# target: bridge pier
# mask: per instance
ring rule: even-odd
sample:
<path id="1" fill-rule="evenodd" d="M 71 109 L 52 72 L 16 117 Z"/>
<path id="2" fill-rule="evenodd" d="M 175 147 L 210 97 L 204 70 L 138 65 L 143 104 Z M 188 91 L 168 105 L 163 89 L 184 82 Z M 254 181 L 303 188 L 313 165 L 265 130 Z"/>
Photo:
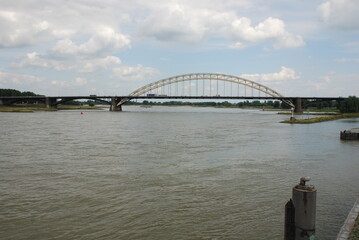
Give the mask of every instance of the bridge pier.
<path id="1" fill-rule="evenodd" d="M 302 99 L 299 97 L 296 98 L 292 100 L 295 100 L 293 101 L 295 106 L 294 111 L 296 113 L 303 113 L 302 103 Z"/>
<path id="2" fill-rule="evenodd" d="M 0 99 L 0 106 L 1 106 L 5 105 L 3 101 L 3 100 Z"/>
<path id="3" fill-rule="evenodd" d="M 56 105 L 57 99 L 55 98 L 49 97 L 45 97 L 45 103 L 47 108 L 57 108 L 57 103 Z"/>
<path id="4" fill-rule="evenodd" d="M 122 111 L 122 105 L 117 106 L 119 105 L 118 104 L 121 100 L 121 98 L 113 97 L 111 97 L 111 102 L 110 111 Z"/>
<path id="5" fill-rule="evenodd" d="M 7 106 L 11 105 L 11 101 L 10 100 L 0 99 L 0 106 Z"/>

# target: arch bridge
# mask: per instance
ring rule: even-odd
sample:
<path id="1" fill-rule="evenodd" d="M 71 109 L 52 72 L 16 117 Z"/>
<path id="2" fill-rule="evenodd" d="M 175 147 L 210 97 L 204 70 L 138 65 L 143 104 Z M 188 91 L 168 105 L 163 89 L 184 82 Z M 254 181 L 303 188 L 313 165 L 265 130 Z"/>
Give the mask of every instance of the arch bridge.
<path id="1" fill-rule="evenodd" d="M 126 96 L 99 96 L 95 95 L 85 96 L 36 96 L 14 97 L 0 97 L 0 105 L 10 105 L 19 102 L 40 102 L 45 103 L 47 107 L 58 107 L 56 106 L 72 100 L 85 99 L 99 101 L 110 105 L 110 111 L 122 111 L 122 105 L 133 99 L 214 99 L 233 99 L 279 100 L 283 102 L 294 109 L 295 112 L 302 112 L 302 99 L 319 101 L 324 101 L 335 100 L 339 101 L 346 98 L 340 98 L 324 97 L 320 98 L 316 97 L 285 97 L 281 94 L 265 85 L 243 78 L 226 74 L 212 73 L 192 73 L 190 74 L 178 75 L 150 83 L 137 89 Z"/>
<path id="2" fill-rule="evenodd" d="M 122 105 L 131 99 L 144 98 L 177 98 L 200 99 L 277 99 L 282 101 L 291 107 L 295 107 L 295 106 L 291 99 L 288 99 L 276 91 L 262 84 L 243 78 L 226 74 L 212 73 L 192 73 L 190 74 L 178 75 L 160 80 L 141 87 L 130 93 L 128 97 L 122 99 L 116 103 L 116 107 L 120 110 Z"/>

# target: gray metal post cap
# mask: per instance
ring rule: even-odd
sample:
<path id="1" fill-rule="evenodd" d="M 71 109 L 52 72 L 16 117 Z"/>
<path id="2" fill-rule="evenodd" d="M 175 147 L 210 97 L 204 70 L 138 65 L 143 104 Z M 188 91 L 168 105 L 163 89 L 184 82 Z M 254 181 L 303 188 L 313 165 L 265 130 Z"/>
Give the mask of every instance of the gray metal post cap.
<path id="1" fill-rule="evenodd" d="M 306 177 L 301 177 L 300 179 L 300 183 L 293 188 L 301 191 L 310 191 L 308 192 L 316 191 L 315 187 L 312 185 L 306 185 L 306 182 L 310 181 L 312 179 L 308 176 L 304 176 Z"/>
<path id="2" fill-rule="evenodd" d="M 308 176 L 300 178 L 300 185 L 305 186 L 305 184 L 306 182 L 311 180 L 312 179 Z"/>

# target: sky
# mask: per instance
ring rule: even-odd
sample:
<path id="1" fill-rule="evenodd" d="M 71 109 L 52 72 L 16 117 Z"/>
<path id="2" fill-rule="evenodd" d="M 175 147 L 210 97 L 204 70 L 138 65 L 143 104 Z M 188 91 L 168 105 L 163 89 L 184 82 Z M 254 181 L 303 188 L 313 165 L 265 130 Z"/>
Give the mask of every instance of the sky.
<path id="1" fill-rule="evenodd" d="M 127 95 L 143 85 L 172 76 L 190 73 L 221 73 L 242 77 L 265 85 L 286 96 L 320 97 L 359 96 L 359 0 L 153 0 L 59 0 L 55 1 L 41 0 L 0 0 L 0 88 L 8 88 L 32 92 L 49 96 L 92 95 Z"/>

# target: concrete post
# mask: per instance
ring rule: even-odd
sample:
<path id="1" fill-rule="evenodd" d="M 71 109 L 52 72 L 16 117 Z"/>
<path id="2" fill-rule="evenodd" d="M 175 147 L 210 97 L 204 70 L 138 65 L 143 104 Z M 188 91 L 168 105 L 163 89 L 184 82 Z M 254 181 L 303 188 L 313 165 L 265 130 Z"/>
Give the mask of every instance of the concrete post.
<path id="1" fill-rule="evenodd" d="M 303 113 L 302 103 L 302 99 L 300 97 L 296 97 L 298 98 L 295 98 L 294 103 L 295 107 L 294 112 L 297 113 Z"/>
<path id="2" fill-rule="evenodd" d="M 111 98 L 111 102 L 110 111 L 122 111 L 122 107 L 121 105 L 117 106 L 117 105 L 121 100 L 120 98 L 112 97 Z"/>
<path id="3" fill-rule="evenodd" d="M 300 179 L 300 183 L 293 188 L 292 195 L 293 204 L 295 211 L 295 240 L 313 240 L 315 237 L 315 232 L 316 210 L 316 188 L 311 185 L 305 185 L 307 181 L 309 181 L 311 177 L 303 177 Z"/>
<path id="4" fill-rule="evenodd" d="M 305 185 L 307 181 L 309 181 L 311 177 L 302 177 L 299 184 L 292 188 L 292 199 L 286 204 L 285 209 L 285 229 L 284 240 L 315 240 L 315 232 L 316 210 L 316 190 L 314 186 L 310 185 Z"/>

